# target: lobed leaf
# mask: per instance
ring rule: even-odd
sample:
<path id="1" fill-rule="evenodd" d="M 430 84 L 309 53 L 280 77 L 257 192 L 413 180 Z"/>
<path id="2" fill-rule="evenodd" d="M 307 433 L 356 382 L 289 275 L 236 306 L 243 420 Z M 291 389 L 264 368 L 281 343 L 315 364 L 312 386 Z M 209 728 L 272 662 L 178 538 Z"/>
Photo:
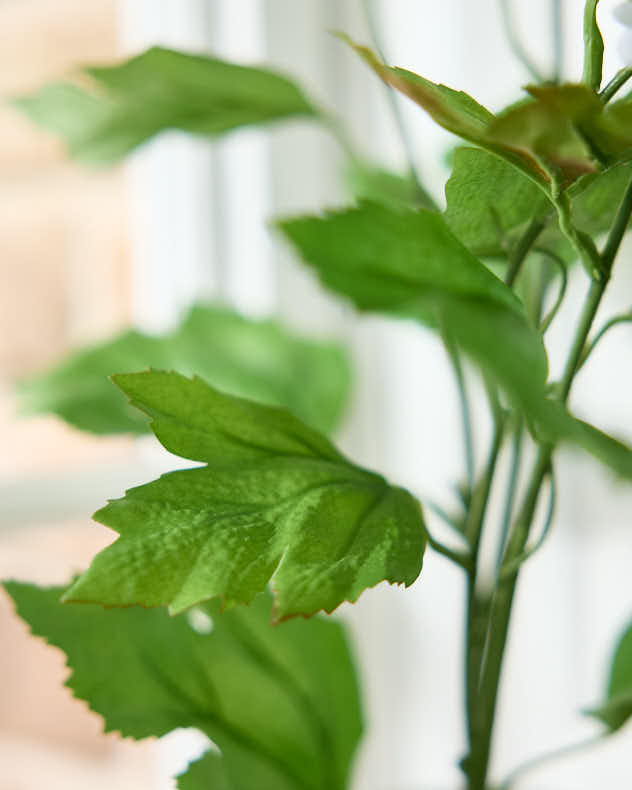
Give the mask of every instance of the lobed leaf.
<path id="1" fill-rule="evenodd" d="M 113 387 L 109 379 L 110 374 L 132 372 L 152 367 L 177 370 L 186 375 L 199 374 L 219 388 L 232 394 L 249 397 L 269 404 L 286 406 L 307 422 L 326 432 L 332 431 L 339 420 L 349 393 L 350 381 L 349 363 L 343 349 L 335 343 L 311 341 L 295 335 L 275 322 L 248 319 L 227 308 L 208 305 L 196 305 L 176 329 L 161 336 L 148 336 L 131 329 L 109 341 L 74 353 L 57 366 L 22 383 L 20 389 L 22 408 L 26 413 L 55 413 L 76 427 L 97 433 L 145 432 L 149 429 L 145 418 L 128 404 L 117 388 Z"/>
<path id="2" fill-rule="evenodd" d="M 588 712 L 604 722 L 611 732 L 618 731 L 632 716 L 632 623 L 622 635 L 615 649 L 612 661 L 605 700 L 600 707 Z"/>
<path id="3" fill-rule="evenodd" d="M 92 162 L 112 162 L 164 130 L 175 129 L 206 136 L 215 136 L 246 125 L 259 124 L 296 117 L 318 117 L 318 111 L 305 97 L 298 86 L 287 78 L 270 70 L 238 65 L 203 55 L 194 55 L 158 47 L 153 48 L 116 66 L 83 68 L 83 74 L 90 79 L 79 84 L 59 83 L 46 86 L 36 93 L 18 98 L 13 102 L 35 122 L 62 137 L 73 155 Z"/>
<path id="4" fill-rule="evenodd" d="M 69 606 L 58 603 L 63 588 L 42 588 L 13 581 L 4 585 L 14 601 L 19 615 L 29 624 L 33 633 L 65 651 L 71 672 L 66 685 L 104 719 L 105 732 L 114 731 L 136 739 L 163 735 L 179 727 L 195 727 L 205 733 L 220 749 L 221 755 L 209 752 L 179 780 L 182 788 L 212 787 L 239 790 L 255 787 L 265 790 L 345 790 L 353 757 L 361 734 L 362 722 L 356 675 L 342 624 L 323 618 L 293 621 L 273 629 L 269 624 L 271 595 L 259 595 L 250 607 L 220 614 L 216 604 L 207 604 L 196 611 L 172 618 L 163 610 L 144 611 L 136 607 L 110 611 L 98 606 Z"/>
<path id="5" fill-rule="evenodd" d="M 362 591 L 382 581 L 410 585 L 420 573 L 425 536 L 419 503 L 405 490 L 389 486 L 383 478 L 349 463 L 326 438 L 283 409 L 265 406 L 220 393 L 198 378 L 188 379 L 178 374 L 153 371 L 112 377 L 133 404 L 152 417 L 151 428 L 168 451 L 207 466 L 170 473 L 151 483 L 129 490 L 124 498 L 112 501 L 93 517 L 121 534 L 116 542 L 97 555 L 89 569 L 70 587 L 65 599 L 119 605 L 167 606 L 174 612 L 219 595 L 228 606 L 249 602 L 272 581 L 276 596 L 275 613 L 279 619 L 335 609 L 343 600 L 355 601 Z"/>

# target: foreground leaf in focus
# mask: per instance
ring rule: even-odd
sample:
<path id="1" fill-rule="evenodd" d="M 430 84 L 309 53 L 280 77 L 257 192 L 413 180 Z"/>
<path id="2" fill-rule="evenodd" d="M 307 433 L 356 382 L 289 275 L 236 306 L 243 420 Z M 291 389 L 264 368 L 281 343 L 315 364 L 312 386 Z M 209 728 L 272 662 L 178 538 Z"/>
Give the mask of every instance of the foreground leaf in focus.
<path id="1" fill-rule="evenodd" d="M 73 155 L 92 162 L 108 162 L 116 160 L 155 135 L 167 129 L 177 129 L 195 134 L 215 136 L 242 126 L 265 123 L 296 117 L 316 117 L 318 113 L 294 82 L 270 70 L 233 64 L 214 58 L 155 47 L 119 65 L 83 69 L 84 79 L 81 84 L 61 83 L 46 85 L 36 93 L 15 99 L 14 104 L 25 112 L 33 121 L 63 138 Z"/>
<path id="2" fill-rule="evenodd" d="M 632 625 L 630 625 L 620 639 L 614 653 L 605 701 L 600 707 L 589 712 L 600 719 L 613 732 L 621 728 L 632 716 Z"/>
<path id="3" fill-rule="evenodd" d="M 51 370 L 24 382 L 20 388 L 23 411 L 27 413 L 54 413 L 80 429 L 98 433 L 147 432 L 147 422 L 137 410 L 132 408 L 109 379 L 110 374 L 133 372 L 151 367 L 177 370 L 186 375 L 199 374 L 223 391 L 271 404 L 286 406 L 308 423 L 328 433 L 337 425 L 349 393 L 350 372 L 347 358 L 342 348 L 334 343 L 312 341 L 296 336 L 273 321 L 259 321 L 248 319 L 226 308 L 200 305 L 194 307 L 178 328 L 162 336 L 150 336 L 130 330 L 107 342 L 75 353 Z"/>
<path id="4" fill-rule="evenodd" d="M 113 377 L 134 405 L 152 417 L 151 428 L 168 451 L 208 465 L 169 474 L 151 483 L 129 490 L 124 498 L 113 501 L 95 514 L 94 519 L 118 531 L 121 538 L 100 553 L 67 593 L 67 599 L 117 605 L 142 604 L 146 606 L 168 605 L 173 613 L 199 602 L 219 595 L 227 605 L 248 603 L 272 581 L 277 618 L 331 611 L 345 600 L 355 601 L 362 591 L 382 581 L 410 585 L 420 572 L 425 540 L 420 505 L 406 490 L 389 486 L 383 478 L 349 463 L 326 438 L 283 409 L 268 407 L 220 393 L 198 378 L 154 371 Z"/>
<path id="5" fill-rule="evenodd" d="M 270 626 L 271 596 L 259 595 L 250 607 L 220 614 L 218 605 L 210 604 L 172 619 L 164 610 L 146 611 L 136 607 L 110 611 L 98 606 L 75 606 L 59 604 L 62 588 L 44 588 L 13 582 L 5 584 L 21 617 L 29 624 L 33 633 L 65 651 L 71 674 L 66 685 L 104 719 L 105 729 L 138 739 L 163 735 L 179 727 L 195 727 L 205 733 L 221 750 L 221 758 L 211 752 L 191 767 L 189 778 L 181 778 L 181 787 L 192 790 L 206 787 L 215 790 L 344 790 L 362 727 L 357 682 L 344 631 L 339 623 L 318 617 L 309 621 L 297 620 L 274 628 Z"/>

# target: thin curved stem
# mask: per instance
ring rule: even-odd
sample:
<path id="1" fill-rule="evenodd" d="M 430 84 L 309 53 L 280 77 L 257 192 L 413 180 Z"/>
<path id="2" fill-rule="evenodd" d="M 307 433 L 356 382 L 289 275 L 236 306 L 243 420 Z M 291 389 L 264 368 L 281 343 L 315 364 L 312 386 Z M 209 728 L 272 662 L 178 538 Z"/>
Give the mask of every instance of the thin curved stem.
<path id="1" fill-rule="evenodd" d="M 604 335 L 613 327 L 622 323 L 632 323 L 632 309 L 630 312 L 618 315 L 608 320 L 598 332 L 590 343 L 585 348 L 578 364 L 577 368 L 578 372 L 586 362 L 588 358 Z"/>
<path id="2" fill-rule="evenodd" d="M 474 439 L 470 405 L 461 358 L 457 347 L 444 335 L 444 342 L 453 370 L 456 381 L 459 400 L 466 465 L 467 479 L 470 495 L 474 485 Z"/>
<path id="3" fill-rule="evenodd" d="M 502 564 L 502 559 L 505 549 L 511 525 L 515 497 L 521 464 L 522 446 L 524 431 L 521 422 L 515 429 L 512 446 L 512 458 L 501 525 L 501 532 L 499 540 L 498 551 L 496 566 L 498 573 Z"/>
<path id="4" fill-rule="evenodd" d="M 618 71 L 615 75 L 599 94 L 599 97 L 604 104 L 608 103 L 620 89 L 632 76 L 632 67 L 624 67 Z"/>
<path id="5" fill-rule="evenodd" d="M 596 736 L 592 736 L 581 741 L 564 746 L 538 756 L 525 762 L 517 768 L 498 786 L 497 790 L 511 790 L 522 777 L 533 770 L 538 768 L 546 764 L 566 757 L 574 753 L 594 746 L 601 742 L 607 733 L 601 733 Z"/>
<path id="6" fill-rule="evenodd" d="M 472 562 L 471 556 L 469 553 L 451 549 L 434 537 L 426 526 L 425 530 L 428 542 L 432 549 L 444 556 L 470 573 Z"/>
<path id="7" fill-rule="evenodd" d="M 532 60 L 523 46 L 515 30 L 511 16 L 510 0 L 500 0 L 500 7 L 503 26 L 510 47 L 518 61 L 522 64 L 534 80 L 539 83 L 544 81 L 544 77 Z"/>
<path id="8" fill-rule="evenodd" d="M 541 322 L 539 326 L 539 330 L 541 334 L 545 333 L 554 319 L 563 301 L 566 292 L 568 281 L 568 275 L 566 265 L 560 256 L 548 249 L 536 247 L 534 251 L 546 256 L 556 265 L 561 275 L 561 279 L 559 291 L 555 302 L 545 317 Z"/>
<path id="9" fill-rule="evenodd" d="M 509 255 L 509 263 L 505 278 L 505 283 L 508 287 L 512 287 L 519 273 L 523 263 L 545 226 L 545 221 L 541 218 L 533 218 L 529 225 Z"/>
<path id="10" fill-rule="evenodd" d="M 545 521 L 540 535 L 535 544 L 528 548 L 521 554 L 506 565 L 502 565 L 500 571 L 499 580 L 503 581 L 517 572 L 520 567 L 541 548 L 550 532 L 554 516 L 557 496 L 555 477 L 552 467 L 549 474 L 550 480 L 550 488 L 549 499 Z"/>

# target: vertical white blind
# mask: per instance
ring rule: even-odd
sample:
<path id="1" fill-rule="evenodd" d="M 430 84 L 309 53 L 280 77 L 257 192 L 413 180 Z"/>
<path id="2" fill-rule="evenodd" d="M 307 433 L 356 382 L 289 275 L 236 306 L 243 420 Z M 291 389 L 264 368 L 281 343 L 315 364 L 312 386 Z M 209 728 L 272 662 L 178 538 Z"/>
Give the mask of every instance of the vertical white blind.
<path id="1" fill-rule="evenodd" d="M 170 132 L 135 155 L 130 167 L 130 197 L 135 248 L 135 316 L 139 325 L 154 328 L 170 324 L 184 307 L 200 296 L 224 299 L 251 315 L 277 311 L 290 323 L 304 330 L 339 334 L 353 349 L 357 379 L 352 413 L 340 440 L 350 454 L 419 493 L 449 502 L 450 485 L 463 473 L 455 394 L 443 352 L 433 336 L 409 325 L 356 316 L 328 298 L 265 227 L 269 216 L 316 209 L 343 200 L 340 177 L 341 150 L 326 132 L 305 123 L 269 132 L 243 131 L 215 144 Z M 557 527 L 545 550 L 532 560 L 522 582 L 503 684 L 494 764 L 499 774 L 542 750 L 574 741 L 594 729 L 577 711 L 598 700 L 608 652 L 618 629 L 632 612 L 629 526 L 632 498 L 618 489 L 593 463 L 564 456 Z M 367 694 L 368 734 L 357 767 L 355 790 L 398 790 L 457 787 L 460 780 L 456 763 L 466 745 L 461 721 L 463 584 L 459 572 L 429 552 L 420 581 L 409 591 L 379 588 L 365 594 L 356 606 L 343 609 L 353 628 Z M 266 62 L 297 76 L 312 96 L 344 118 L 360 151 L 402 168 L 405 160 L 381 86 L 327 30 L 340 28 L 365 41 L 368 35 L 360 1 L 342 0 L 122 0 L 122 39 L 128 52 L 156 43 L 210 52 L 243 62 Z M 392 60 L 434 79 L 468 91 L 493 108 L 515 98 L 514 86 L 529 80 L 509 51 L 502 33 L 496 0 L 425 2 L 417 0 L 382 0 L 378 7 L 386 52 Z M 630 335 L 623 330 L 605 341 L 591 373 L 578 381 L 575 405 L 607 428 L 630 422 L 630 373 L 620 369 Z M 631 785 L 632 771 L 623 737 L 603 749 L 545 769 L 524 782 L 524 787 L 623 790 Z M 454 143 L 408 102 L 400 104 L 413 141 L 418 166 L 440 201 L 446 175 L 443 154 Z M 551 42 L 547 28 L 549 0 L 514 0 L 520 32 L 544 71 L 550 63 Z M 567 0 L 566 74 L 579 74 L 582 1 Z M 608 309 L 629 307 L 630 265 L 613 284 Z M 479 456 L 486 452 L 488 417 L 479 408 L 476 421 Z M 166 764 L 198 746 L 187 739 L 162 752 Z M 570 321 L 561 317 L 552 333 L 555 346 L 563 350 Z M 613 3 L 603 0 L 601 11 L 605 35 L 613 34 L 607 15 Z M 584 284 L 580 275 L 573 284 L 574 297 L 580 298 Z M 612 55 L 606 63 L 610 74 L 618 65 Z"/>

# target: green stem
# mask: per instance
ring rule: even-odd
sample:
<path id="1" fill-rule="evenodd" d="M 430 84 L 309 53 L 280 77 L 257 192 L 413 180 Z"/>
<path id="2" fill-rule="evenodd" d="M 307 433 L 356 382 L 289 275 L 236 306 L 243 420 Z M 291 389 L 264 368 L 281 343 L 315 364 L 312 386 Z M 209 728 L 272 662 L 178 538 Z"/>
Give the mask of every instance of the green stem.
<path id="1" fill-rule="evenodd" d="M 472 746 L 468 767 L 470 790 L 485 790 L 496 705 L 504 653 L 506 646 L 513 600 L 519 572 L 517 567 L 515 572 L 498 581 L 491 607 L 488 637 L 477 705 L 471 720 Z M 557 399 L 562 403 L 566 402 L 593 322 L 610 277 L 611 269 L 632 212 L 632 180 L 620 205 L 600 261 L 600 277 L 591 281 L 557 392 Z M 549 470 L 554 446 L 550 444 L 541 444 L 519 513 L 514 524 L 503 559 L 503 565 L 508 566 L 524 552 L 542 484 Z"/>
<path id="2" fill-rule="evenodd" d="M 608 331 L 615 326 L 622 323 L 628 323 L 632 322 L 632 310 L 631 312 L 615 316 L 607 321 L 596 334 L 594 338 L 585 348 L 579 361 L 577 368 L 578 372 L 581 369 L 599 342 Z"/>
<path id="3" fill-rule="evenodd" d="M 509 790 L 525 775 L 533 770 L 546 764 L 566 757 L 577 752 L 596 745 L 604 739 L 605 735 L 603 732 L 596 736 L 592 736 L 581 741 L 564 746 L 538 756 L 527 761 L 514 770 L 498 787 L 497 790 Z"/>
<path id="4" fill-rule="evenodd" d="M 444 344 L 451 362 L 457 385 L 461 418 L 466 464 L 466 472 L 470 496 L 474 485 L 474 443 L 470 404 L 460 355 L 457 347 L 448 339 L 447 334 L 443 333 Z"/>
<path id="5" fill-rule="evenodd" d="M 632 67 L 624 67 L 617 72 L 617 73 L 601 92 L 598 96 L 604 104 L 608 103 L 625 83 L 632 77 Z"/>
<path id="6" fill-rule="evenodd" d="M 545 226 L 545 221 L 541 218 L 533 218 L 529 225 L 510 254 L 508 268 L 505 277 L 505 283 L 508 287 L 512 287 L 518 275 L 522 265 L 532 247 Z"/>
<path id="7" fill-rule="evenodd" d="M 495 418 L 493 437 L 486 467 L 482 477 L 473 491 L 466 527 L 466 534 L 470 547 L 470 557 L 471 567 L 468 579 L 467 592 L 466 637 L 466 662 L 465 675 L 466 709 L 471 747 L 474 728 L 474 720 L 478 706 L 478 693 L 482 661 L 485 647 L 486 627 L 489 611 L 489 601 L 477 593 L 477 566 L 483 525 L 495 470 L 502 441 L 504 424 Z"/>
<path id="8" fill-rule="evenodd" d="M 512 517 L 515 497 L 520 469 L 522 448 L 522 442 L 524 433 L 522 423 L 520 423 L 515 429 L 512 447 L 512 456 L 509 479 L 507 488 L 501 528 L 496 566 L 498 571 L 500 569 L 505 548 L 508 539 Z"/>
<path id="9" fill-rule="evenodd" d="M 557 267 L 561 277 L 560 285 L 556 299 L 553 305 L 544 318 L 540 321 L 539 328 L 540 333 L 544 334 L 547 330 L 555 317 L 564 299 L 566 291 L 568 280 L 567 268 L 563 260 L 555 253 L 545 248 L 536 248 L 534 250 L 549 258 Z"/>

